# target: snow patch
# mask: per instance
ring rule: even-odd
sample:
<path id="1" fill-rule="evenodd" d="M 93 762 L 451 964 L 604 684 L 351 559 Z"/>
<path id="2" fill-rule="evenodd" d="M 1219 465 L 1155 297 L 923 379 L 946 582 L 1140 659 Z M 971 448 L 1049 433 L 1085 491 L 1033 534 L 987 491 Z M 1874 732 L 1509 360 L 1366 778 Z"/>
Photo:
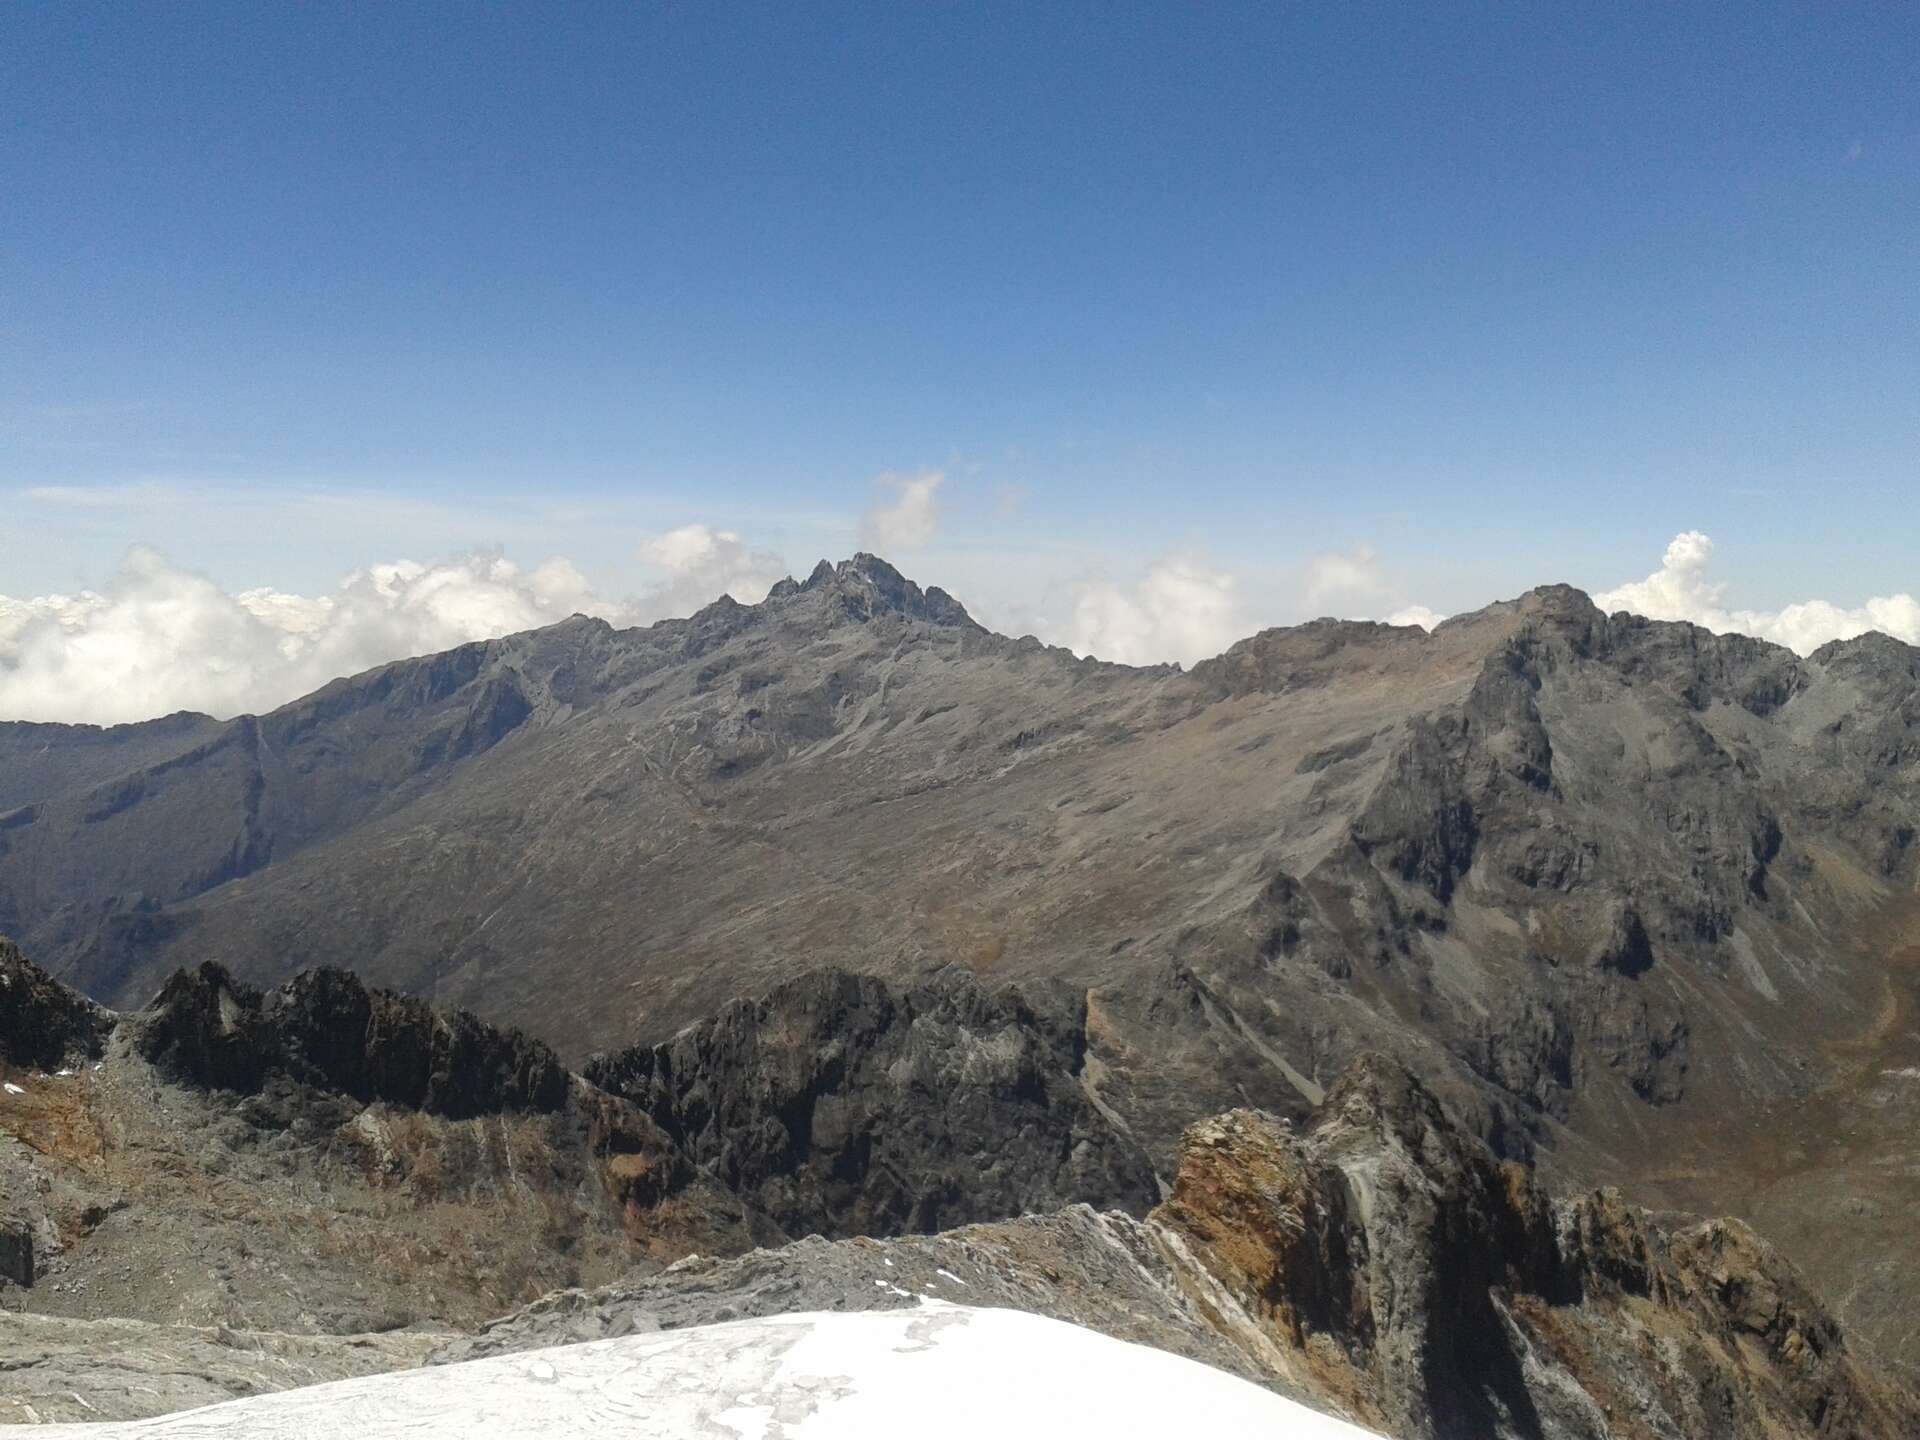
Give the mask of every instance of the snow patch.
<path id="1" fill-rule="evenodd" d="M 467 1436 L 667 1440 L 718 1435 L 790 1440 L 976 1440 L 983 1435 L 1093 1435 L 1105 1440 L 1159 1440 L 1193 1431 L 1276 1440 L 1364 1440 L 1370 1433 L 1198 1362 L 1022 1312 L 929 1302 L 917 1310 L 787 1315 L 615 1339 L 369 1377 L 250 1398 L 152 1421 L 44 1427 L 44 1440 L 152 1440 L 181 1435 L 278 1440 L 343 1433 L 361 1440 L 451 1440 Z"/>

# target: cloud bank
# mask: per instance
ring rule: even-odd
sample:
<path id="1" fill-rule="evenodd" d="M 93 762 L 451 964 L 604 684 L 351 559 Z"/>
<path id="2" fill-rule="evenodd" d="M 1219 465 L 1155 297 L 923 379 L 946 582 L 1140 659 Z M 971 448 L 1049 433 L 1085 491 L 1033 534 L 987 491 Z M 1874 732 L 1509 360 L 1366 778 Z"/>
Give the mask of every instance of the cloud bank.
<path id="1" fill-rule="evenodd" d="M 932 540 L 939 525 L 938 493 L 945 479 L 944 471 L 925 471 L 915 475 L 884 474 L 875 483 L 875 498 L 861 522 L 862 548 L 884 554 L 925 548 Z"/>
<path id="2" fill-rule="evenodd" d="M 1873 629 L 1912 644 L 1920 644 L 1920 601 L 1908 593 L 1869 598 L 1857 606 L 1845 606 L 1819 599 L 1793 604 L 1776 611 L 1737 609 L 1726 604 L 1726 583 L 1712 580 L 1710 570 L 1715 544 L 1704 532 L 1689 531 L 1676 536 L 1666 549 L 1660 569 L 1645 578 L 1593 595 L 1595 603 L 1608 612 L 1624 610 L 1659 620 L 1686 621 L 1719 633 L 1741 633 L 1783 645 L 1804 656 L 1833 640 L 1849 639 Z"/>
<path id="3" fill-rule="evenodd" d="M 551 623 L 579 611 L 629 626 L 692 612 L 724 592 L 745 603 L 756 603 L 787 569 L 779 557 L 752 549 L 735 533 L 695 523 L 647 538 L 635 554 L 658 578 L 640 593 L 617 599 L 598 593 L 574 564 L 558 556 L 527 570 L 498 553 L 473 553 L 430 564 L 401 560 L 357 570 L 324 594 L 306 595 L 265 588 L 231 592 L 144 546 L 132 550 L 112 580 L 99 590 L 0 600 L 0 719 L 120 723 L 192 708 L 219 716 L 269 710 L 337 678 L 387 662 Z M 1125 663 L 1195 662 L 1219 653 L 1257 628 L 1239 577 L 1190 550 L 1163 556 L 1130 585 L 1101 580 L 1076 585 L 1065 623 L 1035 625 L 1045 637 L 1084 655 Z M 1594 594 L 1600 607 L 1751 635 L 1808 654 L 1829 641 L 1877 630 L 1920 645 L 1920 600 L 1907 593 L 1873 597 L 1851 606 L 1816 599 L 1769 611 L 1736 607 L 1712 572 L 1713 541 L 1692 530 L 1676 537 L 1653 574 Z M 1360 547 L 1314 555 L 1297 577 L 1300 614 L 1375 615 L 1395 602 L 1395 589 L 1372 550 Z M 938 471 L 881 480 L 885 501 L 866 517 L 868 542 L 899 550 L 930 539 L 937 525 Z M 1432 627 L 1444 617 L 1426 606 L 1406 605 L 1386 615 L 1389 623 Z M 980 596 L 986 610 L 1009 597 Z"/>
<path id="4" fill-rule="evenodd" d="M 304 596 L 265 588 L 229 593 L 206 577 L 177 567 L 152 548 L 136 547 L 103 590 L 20 599 L 0 596 L 0 718 L 113 724 L 189 709 L 221 716 L 269 710 L 337 678 L 387 662 L 552 623 L 578 611 L 627 626 L 690 612 L 726 591 L 744 602 L 756 602 L 784 571 L 777 558 L 748 550 L 737 535 L 694 524 L 647 540 L 639 555 L 663 574 L 659 584 L 619 602 L 598 595 L 571 562 L 557 556 L 528 571 L 499 554 L 476 553 L 431 565 L 403 560 L 357 570 L 326 595 Z"/>
<path id="5" fill-rule="evenodd" d="M 1448 616 L 1427 606 L 1417 604 L 1404 607 L 1388 615 L 1384 623 L 1396 626 L 1417 626 L 1430 631 Z"/>
<path id="6" fill-rule="evenodd" d="M 1344 618 L 1363 616 L 1388 599 L 1391 588 L 1377 554 L 1370 546 L 1360 545 L 1349 551 L 1322 552 L 1311 557 L 1306 566 L 1301 590 L 1307 610 L 1315 616 L 1329 615 Z"/>
<path id="7" fill-rule="evenodd" d="M 712 602 L 723 593 L 744 604 L 758 604 L 773 584 L 788 573 L 786 565 L 779 555 L 763 550 L 751 550 L 736 533 L 692 523 L 643 541 L 638 549 L 639 558 L 662 573 L 663 579 L 638 597 L 628 600 L 620 609 L 619 624 L 646 624 L 662 618 L 688 615 Z"/>
<path id="8" fill-rule="evenodd" d="M 1075 652 L 1123 664 L 1190 663 L 1219 653 L 1251 630 L 1238 602 L 1234 575 L 1211 567 L 1192 551 L 1160 559 L 1130 590 L 1106 581 L 1079 586 L 1072 616 L 1060 641 Z"/>

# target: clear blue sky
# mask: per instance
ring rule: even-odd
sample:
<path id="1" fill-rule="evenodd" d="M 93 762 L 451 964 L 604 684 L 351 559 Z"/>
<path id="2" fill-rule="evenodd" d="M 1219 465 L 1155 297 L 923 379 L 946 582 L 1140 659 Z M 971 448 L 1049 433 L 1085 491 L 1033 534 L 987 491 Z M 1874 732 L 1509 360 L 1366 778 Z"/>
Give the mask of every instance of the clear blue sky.
<path id="1" fill-rule="evenodd" d="M 1709 530 L 1721 574 L 1753 605 L 1824 596 L 1843 602 L 1920 585 L 1920 12 L 1908 6 L 950 5 L 25 5 L 0 9 L 0 523 L 14 596 L 103 579 L 126 544 L 149 541 L 228 586 L 322 587 L 351 564 L 497 542 L 530 563 L 555 549 L 617 591 L 643 534 L 694 521 L 730 527 L 797 566 L 851 549 L 881 472 L 944 469 L 940 531 L 904 568 L 966 592 L 1098 574 L 1126 583 L 1158 554 L 1183 545 L 1238 574 L 1261 619 L 1291 619 L 1308 556 L 1369 545 L 1394 576 L 1395 598 L 1452 609 L 1554 577 L 1597 586 L 1648 573 L 1675 531 Z M 381 489 L 413 506 L 306 530 L 272 518 L 275 494 Z M 48 507 L 28 497 L 53 486 L 92 497 Z"/>

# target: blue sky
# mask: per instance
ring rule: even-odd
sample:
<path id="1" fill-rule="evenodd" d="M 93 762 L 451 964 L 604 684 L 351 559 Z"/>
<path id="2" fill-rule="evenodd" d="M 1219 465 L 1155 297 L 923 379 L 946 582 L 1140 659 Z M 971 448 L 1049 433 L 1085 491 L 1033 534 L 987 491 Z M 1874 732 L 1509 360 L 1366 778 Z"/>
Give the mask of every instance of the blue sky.
<path id="1" fill-rule="evenodd" d="M 1378 583 L 1346 607 L 1458 609 L 1553 578 L 1599 588 L 1648 574 L 1675 533 L 1710 532 L 1716 577 L 1753 607 L 1821 597 L 1845 604 L 1915 589 L 1920 426 L 1920 14 L 1903 6 L 707 5 L 9 5 L 0 15 L 0 529 L 14 598 L 105 584 L 132 543 L 229 587 L 319 592 L 356 566 L 497 545 L 528 566 L 562 553 L 608 595 L 655 583 L 645 538 L 697 522 L 800 568 L 857 546 L 879 476 L 940 472 L 937 526 L 891 559 L 1010 623 L 1058 621 L 1089 582 L 1129 587 L 1172 553 L 1235 578 L 1237 617 L 1268 624 L 1308 614 L 1314 556 L 1365 554 Z"/>

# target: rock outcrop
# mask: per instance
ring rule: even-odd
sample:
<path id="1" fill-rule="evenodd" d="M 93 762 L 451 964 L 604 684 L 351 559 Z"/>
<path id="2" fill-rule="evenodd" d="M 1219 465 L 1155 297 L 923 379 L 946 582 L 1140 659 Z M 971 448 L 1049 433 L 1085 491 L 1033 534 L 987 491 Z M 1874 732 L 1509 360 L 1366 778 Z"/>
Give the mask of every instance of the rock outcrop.
<path id="1" fill-rule="evenodd" d="M 128 1416 L 259 1386 L 411 1363 L 425 1351 L 417 1337 L 331 1342 L 324 1333 L 472 1327 L 488 1314 L 545 1296 L 475 1335 L 431 1345 L 446 1359 L 758 1315 L 918 1304 L 919 1297 L 1031 1310 L 1199 1359 L 1406 1440 L 1681 1440 L 1729 1434 L 1888 1440 L 1920 1432 L 1914 1397 L 1870 1372 L 1796 1271 L 1739 1221 L 1661 1224 L 1610 1189 L 1557 1200 L 1526 1165 L 1499 1157 L 1396 1059 L 1366 1053 L 1286 1118 L 1239 1108 L 1188 1127 L 1163 1201 L 1146 1157 L 1101 1092 L 1119 1085 L 1092 1054 L 1101 1023 L 1083 994 L 1055 984 L 992 988 L 954 971 L 906 987 L 832 970 L 804 977 L 656 1045 L 601 1058 L 573 1077 L 538 1042 L 365 987 L 342 971 L 308 972 L 265 995 L 206 965 L 175 976 L 146 1011 L 101 1020 L 101 1059 L 63 1074 L 25 1074 L 0 1101 L 0 1265 L 35 1318 L 0 1322 L 32 1359 L 0 1376 L 0 1417 L 117 1386 L 99 1412 Z M 1278 949 L 1314 943 L 1300 893 L 1281 884 L 1246 922 Z M 1198 988 L 1181 1023 L 1234 1024 L 1225 998 Z M 173 1377 L 133 1399 L 143 1365 Z M 75 1013 L 34 982 L 53 1014 Z"/>
<path id="2" fill-rule="evenodd" d="M 1079 1081 L 1086 1050 L 1086 997 L 1063 986 L 1044 984 L 990 991 L 969 976 L 951 971 L 904 989 L 869 976 L 826 970 L 779 987 L 761 1000 L 739 1002 L 658 1046 L 639 1047 L 589 1061 L 586 1078 L 642 1110 L 699 1166 L 793 1236 L 927 1232 L 970 1221 L 1050 1209 L 1076 1201 L 1142 1212 L 1157 1196 L 1147 1158 L 1098 1111 Z"/>
<path id="3" fill-rule="evenodd" d="M 441 1362 L 794 1311 L 913 1307 L 923 1298 L 1031 1310 L 1199 1359 L 1402 1440 L 1675 1440 L 1764 1435 L 1780 1440 L 1895 1440 L 1917 1432 L 1920 1400 L 1870 1373 L 1788 1264 L 1737 1221 L 1661 1223 L 1607 1189 L 1564 1200 L 1546 1194 L 1526 1167 L 1498 1160 L 1402 1067 L 1380 1055 L 1359 1058 L 1302 1128 L 1258 1111 L 1232 1111 L 1190 1127 L 1171 1196 L 1145 1220 L 1079 1207 L 924 1236 L 801 1242 L 732 1259 L 686 1259 L 660 1274 L 550 1296 L 436 1352 Z"/>
<path id="4" fill-rule="evenodd" d="M 0 1287 L 9 1284 L 25 1287 L 33 1285 L 36 1275 L 35 1253 L 32 1229 L 25 1221 L 10 1217 L 0 1217 Z"/>
<path id="5" fill-rule="evenodd" d="M 0 1064 L 43 1071 L 60 1069 L 69 1062 L 97 1057 L 114 1020 L 110 1012 L 53 979 L 27 958 L 12 941 L 0 935 Z"/>
<path id="6" fill-rule="evenodd" d="M 1408 1440 L 1478 1437 L 1671 1437 L 1767 1435 L 1886 1437 L 1916 1433 L 1920 1402 L 1866 1370 L 1845 1344 L 1840 1327 L 1785 1261 L 1741 1222 L 1718 1220 L 1665 1228 L 1609 1189 L 1562 1201 L 1548 1196 L 1525 1167 L 1497 1161 L 1400 1065 L 1368 1055 L 1350 1068 L 1303 1131 L 1259 1112 L 1237 1111 L 1197 1124 L 1187 1133 L 1171 1198 L 1152 1216 L 1299 1364 L 1310 1388 L 1366 1422 Z"/>
<path id="7" fill-rule="evenodd" d="M 734 1007 L 670 1043 L 596 1061 L 591 1079 L 569 1074 L 538 1040 L 365 985 L 342 969 L 304 972 L 265 994 L 210 963 L 174 975 L 149 1006 L 121 1017 L 91 1010 L 19 957 L 11 973 L 48 1013 L 92 1017 L 110 1040 L 95 1063 L 57 1073 L 23 1073 L 0 1100 L 0 1216 L 19 1215 L 12 1265 L 24 1281 L 39 1254 L 47 1273 L 29 1302 L 38 1311 L 256 1329 L 468 1322 L 552 1287 L 808 1235 L 892 1234 L 1088 1201 L 1142 1212 L 1158 1197 L 1150 1165 L 1099 1110 L 1084 1085 L 1085 996 L 1057 985 L 993 991 L 957 974 L 909 987 L 826 971 Z"/>
<path id="8" fill-rule="evenodd" d="M 130 1026 L 133 1044 L 146 1059 L 180 1081 L 251 1094 L 276 1075 L 367 1102 L 377 1101 L 456 1119 L 508 1110 L 550 1112 L 565 1106 L 569 1092 L 568 1074 L 549 1047 L 518 1030 L 500 1030 L 463 1011 L 440 1012 L 418 999 L 367 987 L 349 971 L 331 968 L 302 972 L 268 995 L 235 980 L 220 965 L 210 962 L 173 976 Z"/>

